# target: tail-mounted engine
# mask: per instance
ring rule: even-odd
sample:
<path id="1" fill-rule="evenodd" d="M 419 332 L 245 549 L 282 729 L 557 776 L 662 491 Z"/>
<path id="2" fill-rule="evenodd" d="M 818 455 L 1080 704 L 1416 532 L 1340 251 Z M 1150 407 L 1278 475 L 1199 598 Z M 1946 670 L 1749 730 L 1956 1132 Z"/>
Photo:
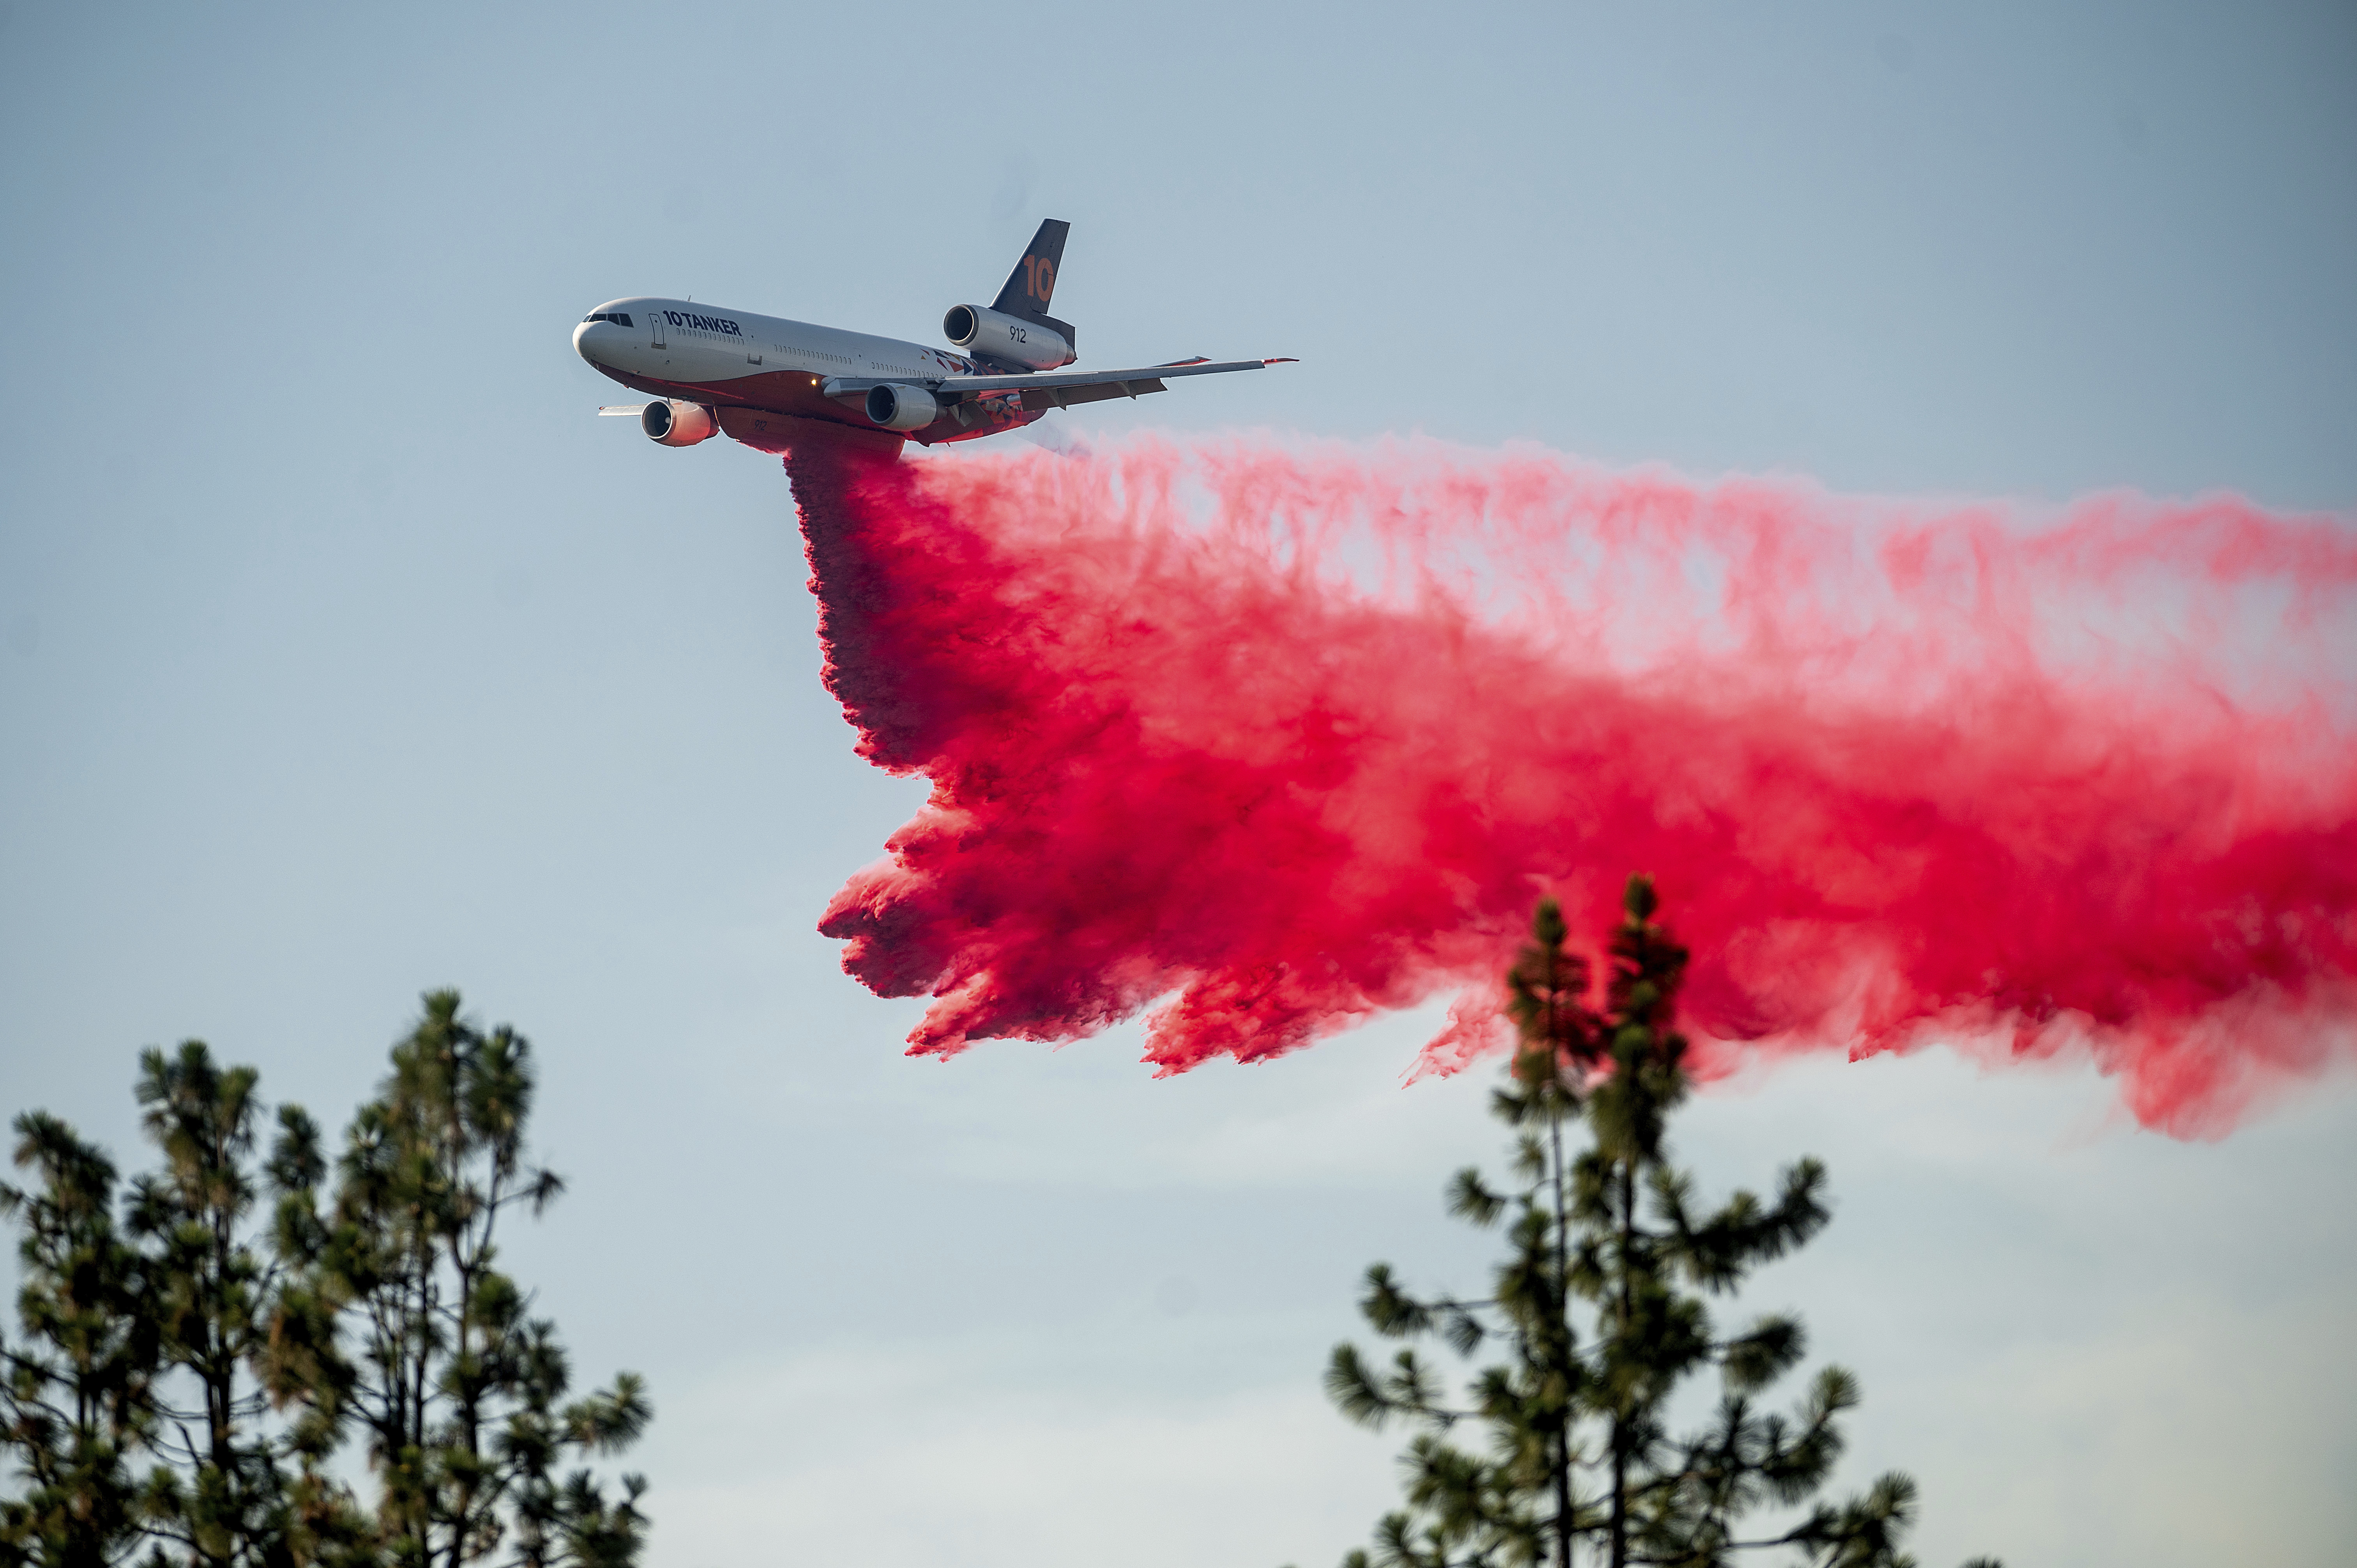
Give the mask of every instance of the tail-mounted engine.
<path id="1" fill-rule="evenodd" d="M 973 355 L 1039 371 L 1049 371 L 1075 361 L 1076 354 L 1068 331 L 984 307 L 962 304 L 945 314 L 942 330 L 954 346 Z"/>
<path id="2" fill-rule="evenodd" d="M 712 409 L 703 405 L 674 399 L 648 403 L 641 411 L 640 421 L 645 434 L 655 442 L 669 446 L 685 446 L 706 440 L 716 434 L 718 427 Z"/>

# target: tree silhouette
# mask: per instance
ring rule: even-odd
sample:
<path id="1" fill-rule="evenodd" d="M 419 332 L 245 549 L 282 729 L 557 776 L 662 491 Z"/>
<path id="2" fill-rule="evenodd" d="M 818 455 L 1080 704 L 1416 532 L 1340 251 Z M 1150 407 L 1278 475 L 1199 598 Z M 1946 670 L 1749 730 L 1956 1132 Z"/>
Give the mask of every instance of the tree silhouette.
<path id="1" fill-rule="evenodd" d="M 0 1432 L 26 1482 L 21 1496 L 0 1500 L 0 1564 L 40 1564 L 47 1568 L 102 1568 L 127 1554 L 141 1539 L 135 1517 L 136 1485 L 130 1459 L 153 1434 L 148 1391 L 160 1357 L 154 1320 L 139 1312 L 139 1259 L 114 1224 L 116 1168 L 106 1155 L 54 1116 L 34 1111 L 15 1118 L 14 1164 L 38 1177 L 28 1188 L 0 1184 L 0 1209 L 20 1224 L 18 1317 L 27 1338 L 19 1346 L 0 1346 L 5 1381 L 0 1381 Z"/>
<path id="2" fill-rule="evenodd" d="M 248 1219 L 259 1195 L 254 1163 L 256 1123 L 264 1111 L 253 1068 L 220 1068 L 203 1043 L 189 1040 L 170 1055 L 152 1047 L 142 1053 L 136 1090 L 145 1133 L 162 1156 L 161 1168 L 134 1179 L 127 1205 L 127 1230 L 141 1241 L 139 1311 L 156 1337 L 159 1377 L 151 1387 L 150 1445 L 166 1459 L 147 1473 L 142 1511 L 151 1541 L 203 1568 L 274 1568 L 286 1561 L 278 1446 L 265 1420 L 269 1405 L 252 1365 L 265 1339 L 275 1271 L 253 1243 Z"/>
<path id="3" fill-rule="evenodd" d="M 1803 1358 L 1806 1338 L 1797 1319 L 1770 1316 L 1722 1334 L 1706 1298 L 1732 1294 L 1752 1269 L 1804 1243 L 1826 1223 L 1824 1167 L 1806 1158 L 1784 1172 L 1771 1202 L 1741 1191 L 1712 1210 L 1697 1208 L 1692 1177 L 1668 1163 L 1664 1122 L 1686 1094 L 1685 1041 L 1671 1026 L 1687 954 L 1654 919 L 1658 900 L 1647 877 L 1628 881 L 1601 1012 L 1590 1008 L 1591 976 L 1552 899 L 1538 906 L 1533 938 L 1507 976 L 1518 1050 L 1492 1110 L 1513 1132 L 1513 1185 L 1501 1191 L 1469 1167 L 1450 1187 L 1450 1212 L 1485 1229 L 1503 1224 L 1509 1246 L 1487 1295 L 1415 1297 L 1381 1263 L 1369 1270 L 1361 1310 L 1379 1334 L 1410 1341 L 1434 1336 L 1462 1358 L 1494 1343 L 1504 1351 L 1450 1402 L 1435 1369 L 1410 1347 L 1379 1368 L 1347 1343 L 1335 1348 L 1325 1386 L 1346 1416 L 1374 1428 L 1399 1418 L 1420 1429 L 1405 1457 L 1407 1506 L 1379 1521 L 1372 1552 L 1351 1552 L 1345 1568 L 1574 1568 L 1575 1563 L 1716 1565 L 1774 1549 L 1823 1568 L 1900 1568 L 1912 1563 L 1899 1548 L 1917 1509 L 1915 1483 L 1895 1472 L 1838 1505 L 1815 1499 L 1844 1448 L 1838 1418 L 1858 1400 L 1856 1380 L 1837 1367 L 1821 1369 L 1791 1414 L 1763 1408 L 1760 1396 Z M 1667 1406 L 1683 1382 L 1715 1369 L 1721 1388 L 1715 1413 L 1698 1431 L 1672 1436 Z M 1584 1122 L 1587 1146 L 1567 1154 L 1565 1133 Z M 1745 1529 L 1761 1509 L 1784 1510 L 1773 1524 Z M 1476 1432 L 1488 1439 L 1479 1451 L 1459 1439 Z"/>
<path id="4" fill-rule="evenodd" d="M 391 1075 L 354 1118 L 324 1204 L 314 1185 L 324 1172 L 293 1165 L 278 1208 L 278 1246 L 300 1282 L 283 1297 L 271 1371 L 274 1394 L 306 1412 L 307 1429 L 325 1435 L 359 1426 L 377 1480 L 376 1530 L 388 1562 L 403 1568 L 462 1568 L 508 1542 L 522 1568 L 613 1568 L 635 1560 L 644 1522 L 635 1505 L 644 1481 L 625 1476 L 620 1498 L 609 1500 L 587 1467 L 558 1475 L 566 1461 L 621 1452 L 651 1418 L 641 1379 L 623 1372 L 610 1388 L 565 1403 L 570 1368 L 552 1321 L 530 1316 L 528 1296 L 497 1265 L 500 1220 L 519 1206 L 537 1214 L 564 1189 L 559 1176 L 528 1161 L 525 1133 L 535 1083 L 528 1041 L 508 1026 L 484 1032 L 463 1019 L 457 992 L 429 993 L 421 1020 L 393 1052 Z M 356 1325 L 357 1352 L 347 1354 L 329 1327 L 339 1317 Z"/>
<path id="5" fill-rule="evenodd" d="M 143 1568 L 464 1568 L 502 1552 L 516 1568 L 632 1568 L 644 1542 L 643 1479 L 627 1475 L 613 1497 L 586 1462 L 627 1449 L 652 1416 L 640 1379 L 624 1372 L 608 1388 L 569 1400 L 570 1368 L 554 1326 L 498 1263 L 499 1220 L 520 1205 L 538 1214 L 564 1185 L 528 1158 L 526 1133 L 535 1080 L 528 1041 L 505 1025 L 487 1032 L 464 1019 L 456 992 L 432 993 L 374 1099 L 361 1107 L 331 1166 L 310 1116 L 283 1105 L 266 1159 L 257 1147 L 264 1110 L 253 1068 L 221 1068 L 200 1041 L 142 1054 L 137 1086 L 144 1132 L 161 1159 L 118 1199 L 113 1162 L 46 1112 L 17 1117 L 15 1164 L 38 1178 L 25 1187 L 0 1187 L 0 1208 L 21 1227 L 20 1344 L 5 1345 L 0 1447 L 24 1484 L 0 1502 L 0 1568 L 114 1568 L 144 1552 Z M 372 1497 L 357 1496 L 346 1451 L 361 1446 Z"/>

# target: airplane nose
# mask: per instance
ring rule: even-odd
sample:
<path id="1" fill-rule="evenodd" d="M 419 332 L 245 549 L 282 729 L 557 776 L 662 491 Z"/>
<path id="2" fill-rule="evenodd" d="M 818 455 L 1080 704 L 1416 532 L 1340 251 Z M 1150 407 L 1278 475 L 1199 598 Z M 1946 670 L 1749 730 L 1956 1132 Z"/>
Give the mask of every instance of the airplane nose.
<path id="1" fill-rule="evenodd" d="M 596 348 L 600 337 L 610 329 L 610 323 L 585 321 L 576 325 L 573 336 L 573 345 L 577 354 L 587 361 L 594 365 L 600 362 Z"/>

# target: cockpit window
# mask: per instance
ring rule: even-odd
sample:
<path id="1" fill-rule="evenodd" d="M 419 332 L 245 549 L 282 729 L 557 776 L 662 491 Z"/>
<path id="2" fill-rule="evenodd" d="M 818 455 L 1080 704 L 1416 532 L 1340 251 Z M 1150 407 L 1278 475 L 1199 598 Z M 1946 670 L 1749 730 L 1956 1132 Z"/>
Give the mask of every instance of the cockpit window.
<path id="1" fill-rule="evenodd" d="M 584 318 L 585 323 L 605 321 L 623 326 L 629 328 L 634 325 L 629 313 L 619 312 L 604 313 L 591 313 Z"/>

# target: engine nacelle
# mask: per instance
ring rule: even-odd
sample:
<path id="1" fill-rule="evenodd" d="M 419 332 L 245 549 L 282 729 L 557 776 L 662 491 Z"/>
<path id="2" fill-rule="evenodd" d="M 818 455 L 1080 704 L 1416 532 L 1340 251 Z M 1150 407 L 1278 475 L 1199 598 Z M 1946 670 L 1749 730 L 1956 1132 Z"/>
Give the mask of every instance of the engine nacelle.
<path id="1" fill-rule="evenodd" d="M 942 407 L 936 399 L 922 387 L 889 383 L 873 387 L 866 394 L 865 406 L 868 418 L 878 426 L 894 431 L 913 431 L 929 425 L 938 417 Z"/>
<path id="2" fill-rule="evenodd" d="M 1075 360 L 1075 349 L 1064 335 L 1052 328 L 985 307 L 962 305 L 953 307 L 945 315 L 942 330 L 954 346 L 969 353 L 1039 371 L 1050 371 Z"/>
<path id="3" fill-rule="evenodd" d="M 707 440 L 718 431 L 713 410 L 705 406 L 676 399 L 648 403 L 641 411 L 641 426 L 647 435 L 658 443 L 669 446 L 683 446 Z"/>

